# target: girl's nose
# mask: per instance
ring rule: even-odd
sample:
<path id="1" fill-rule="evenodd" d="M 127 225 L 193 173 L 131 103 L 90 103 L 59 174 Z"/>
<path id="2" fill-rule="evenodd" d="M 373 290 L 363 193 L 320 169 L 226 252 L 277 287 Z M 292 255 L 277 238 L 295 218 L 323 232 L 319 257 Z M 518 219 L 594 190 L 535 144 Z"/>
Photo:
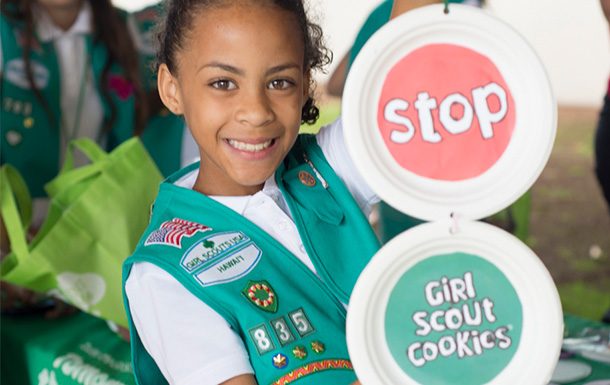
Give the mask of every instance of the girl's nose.
<path id="1" fill-rule="evenodd" d="M 236 119 L 241 123 L 256 127 L 264 126 L 274 120 L 275 114 L 271 106 L 271 103 L 264 90 L 256 90 L 258 91 L 248 93 L 242 97 L 236 113 Z"/>

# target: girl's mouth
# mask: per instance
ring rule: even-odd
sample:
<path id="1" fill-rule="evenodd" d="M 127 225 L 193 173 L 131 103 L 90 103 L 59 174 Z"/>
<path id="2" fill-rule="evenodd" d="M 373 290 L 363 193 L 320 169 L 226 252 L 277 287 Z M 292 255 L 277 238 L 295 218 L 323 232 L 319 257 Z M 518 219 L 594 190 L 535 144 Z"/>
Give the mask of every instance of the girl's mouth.
<path id="1" fill-rule="evenodd" d="M 255 153 L 260 152 L 268 148 L 274 144 L 275 139 L 271 139 L 263 142 L 257 143 L 249 143 L 240 141 L 233 139 L 227 139 L 227 143 L 232 147 L 240 151 L 250 152 Z"/>

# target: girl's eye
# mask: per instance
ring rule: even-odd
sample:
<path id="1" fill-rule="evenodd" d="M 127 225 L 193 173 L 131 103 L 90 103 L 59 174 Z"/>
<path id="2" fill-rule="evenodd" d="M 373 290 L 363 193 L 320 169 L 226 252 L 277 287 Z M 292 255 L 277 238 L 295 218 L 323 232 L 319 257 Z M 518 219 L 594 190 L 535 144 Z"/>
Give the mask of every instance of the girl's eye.
<path id="1" fill-rule="evenodd" d="M 222 79 L 214 81 L 209 85 L 212 87 L 216 89 L 223 90 L 231 90 L 236 89 L 236 86 L 234 82 L 230 80 L 225 79 Z"/>
<path id="2" fill-rule="evenodd" d="M 287 79 L 274 79 L 276 80 L 272 80 L 269 84 L 269 88 L 272 89 L 276 89 L 281 90 L 289 88 L 295 84 L 291 81 Z"/>

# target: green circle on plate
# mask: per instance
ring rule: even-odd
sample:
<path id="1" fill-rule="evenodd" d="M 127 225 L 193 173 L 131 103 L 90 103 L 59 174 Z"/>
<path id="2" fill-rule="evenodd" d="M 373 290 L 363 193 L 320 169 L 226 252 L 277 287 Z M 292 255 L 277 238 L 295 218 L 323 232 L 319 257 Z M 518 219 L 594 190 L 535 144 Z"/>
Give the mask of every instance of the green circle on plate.
<path id="1" fill-rule="evenodd" d="M 485 384 L 497 376 L 509 364 L 519 345 L 522 328 L 522 306 L 515 290 L 507 278 L 495 265 L 480 257 L 466 253 L 455 253 L 432 256 L 418 263 L 403 274 L 391 292 L 385 315 L 385 337 L 390 351 L 395 361 L 406 374 L 417 382 L 428 385 L 463 384 L 474 385 Z"/>

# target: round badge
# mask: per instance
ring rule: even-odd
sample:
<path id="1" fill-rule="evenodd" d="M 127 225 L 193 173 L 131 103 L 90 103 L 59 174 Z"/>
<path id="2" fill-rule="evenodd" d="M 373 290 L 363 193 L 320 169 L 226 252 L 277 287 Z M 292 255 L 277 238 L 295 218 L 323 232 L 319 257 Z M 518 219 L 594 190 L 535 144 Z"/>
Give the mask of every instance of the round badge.
<path id="1" fill-rule="evenodd" d="M 350 356 L 358 377 L 363 384 L 467 384 L 472 385 L 495 384 L 547 383 L 559 357 L 563 327 L 562 313 L 558 295 L 548 271 L 532 251 L 515 237 L 488 224 L 466 221 L 455 225 L 446 220 L 417 226 L 391 240 L 375 256 L 362 273 L 352 293 L 347 320 L 347 339 Z"/>
<path id="2" fill-rule="evenodd" d="M 389 22 L 372 36 L 356 59 L 346 81 L 342 110 L 348 149 L 357 167 L 378 195 L 384 200 L 401 211 L 425 220 L 446 219 L 453 211 L 468 219 L 478 219 L 495 213 L 514 202 L 534 183 L 548 160 L 556 132 L 556 105 L 544 68 L 532 49 L 520 35 L 507 25 L 475 7 L 451 5 L 449 14 L 444 14 L 442 4 L 415 9 Z"/>
<path id="3" fill-rule="evenodd" d="M 299 171 L 298 176 L 298 177 L 302 184 L 308 187 L 312 187 L 315 186 L 316 182 L 315 177 L 314 179 L 313 175 L 306 171 Z"/>

